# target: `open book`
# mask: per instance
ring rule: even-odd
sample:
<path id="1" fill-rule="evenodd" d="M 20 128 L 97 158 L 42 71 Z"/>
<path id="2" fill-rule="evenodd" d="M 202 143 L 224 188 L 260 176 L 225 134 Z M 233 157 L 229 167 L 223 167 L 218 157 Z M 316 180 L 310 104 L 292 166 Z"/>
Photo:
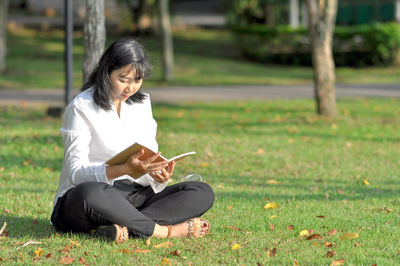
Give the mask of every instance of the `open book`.
<path id="1" fill-rule="evenodd" d="M 140 151 L 140 149 L 143 149 L 144 153 L 143 155 L 138 158 L 141 160 L 145 160 L 155 154 L 155 152 L 142 145 L 138 143 L 135 143 L 130 146 L 111 158 L 106 163 L 106 164 L 111 165 L 124 163 L 131 155 Z M 171 161 L 178 161 L 191 155 L 195 154 L 195 152 L 189 152 L 187 153 L 181 154 L 168 159 L 161 155 L 155 160 L 155 162 L 166 161 L 170 162 Z M 133 176 L 132 177 L 136 178 L 139 176 Z"/>

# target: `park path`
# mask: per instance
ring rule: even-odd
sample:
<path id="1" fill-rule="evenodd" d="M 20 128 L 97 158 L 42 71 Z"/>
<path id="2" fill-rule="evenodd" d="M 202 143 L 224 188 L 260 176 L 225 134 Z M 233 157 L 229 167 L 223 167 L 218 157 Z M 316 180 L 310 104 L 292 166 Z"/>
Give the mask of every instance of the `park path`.
<path id="1" fill-rule="evenodd" d="M 202 86 L 180 87 L 160 87 L 143 89 L 143 91 L 149 93 L 153 103 L 174 103 L 192 101 L 217 101 L 258 99 L 256 100 L 279 99 L 313 98 L 313 85 L 292 85 L 288 86 L 278 85 L 236 85 L 234 86 Z M 38 89 L 22 90 L 0 89 L 0 105 L 21 105 L 42 104 L 56 106 L 63 106 L 64 92 L 62 89 Z M 351 97 L 373 97 L 400 98 L 400 84 L 372 85 L 348 85 L 338 84 L 336 87 L 336 93 L 338 98 Z M 74 91 L 73 95 L 79 92 Z"/>

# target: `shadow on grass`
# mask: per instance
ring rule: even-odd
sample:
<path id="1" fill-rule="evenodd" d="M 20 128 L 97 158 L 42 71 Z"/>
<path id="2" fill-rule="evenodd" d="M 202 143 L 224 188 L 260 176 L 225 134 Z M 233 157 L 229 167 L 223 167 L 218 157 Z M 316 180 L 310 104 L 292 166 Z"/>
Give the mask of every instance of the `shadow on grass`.
<path id="1" fill-rule="evenodd" d="M 31 238 L 48 238 L 56 232 L 51 224 L 49 219 L 38 218 L 15 216 L 11 216 L 0 214 L 0 222 L 2 225 L 5 221 L 7 224 L 6 230 L 9 232 L 9 237 L 14 238 L 26 237 Z"/>
<path id="2" fill-rule="evenodd" d="M 364 185 L 361 180 L 347 182 L 344 180 L 322 180 L 318 182 L 304 178 L 283 178 L 286 180 L 278 184 L 272 185 L 267 184 L 265 179 L 256 179 L 251 176 L 238 176 L 233 178 L 230 176 L 219 177 L 217 181 L 224 181 L 225 184 L 234 187 L 235 191 L 224 192 L 223 190 L 216 193 L 217 197 L 243 199 L 249 200 L 254 199 L 264 199 L 267 197 L 272 200 L 281 201 L 293 200 L 310 201 L 337 201 L 350 200 L 352 201 L 370 199 L 395 199 L 400 192 L 400 188 L 395 178 L 385 181 L 385 188 L 378 188 Z M 291 193 L 284 192 L 288 190 L 293 192 Z"/>

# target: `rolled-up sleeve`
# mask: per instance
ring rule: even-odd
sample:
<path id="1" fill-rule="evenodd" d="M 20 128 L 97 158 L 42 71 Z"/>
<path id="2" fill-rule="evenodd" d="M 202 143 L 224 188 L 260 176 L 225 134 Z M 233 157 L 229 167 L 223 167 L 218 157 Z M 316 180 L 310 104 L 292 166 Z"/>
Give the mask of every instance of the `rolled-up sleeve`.
<path id="1" fill-rule="evenodd" d="M 64 122 L 62 128 L 60 129 L 62 137 L 64 141 L 64 155 L 63 170 L 68 179 L 69 183 L 75 186 L 83 182 L 96 181 L 112 184 L 108 180 L 106 174 L 106 167 L 105 163 L 92 163 L 89 161 L 90 143 L 92 138 L 90 122 L 82 111 L 75 106 L 71 106 L 66 109 L 64 116 Z"/>

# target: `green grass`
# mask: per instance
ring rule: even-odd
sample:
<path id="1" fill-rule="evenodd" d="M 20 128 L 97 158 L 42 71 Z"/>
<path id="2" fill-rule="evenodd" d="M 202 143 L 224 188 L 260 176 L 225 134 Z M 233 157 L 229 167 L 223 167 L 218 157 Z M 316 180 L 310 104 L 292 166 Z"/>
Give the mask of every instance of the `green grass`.
<path id="1" fill-rule="evenodd" d="M 172 85 L 188 86 L 195 85 L 208 85 L 271 84 L 304 84 L 312 82 L 312 68 L 306 67 L 267 65 L 248 61 L 243 58 L 235 47 L 232 36 L 229 31 L 224 30 L 185 29 L 187 30 L 176 30 L 174 34 L 174 46 L 175 60 L 174 79 L 168 83 L 161 83 L 160 42 L 157 36 L 143 36 L 140 40 L 144 45 L 154 66 L 154 72 L 150 80 L 145 83 L 147 87 Z M 7 71 L 0 76 L 0 88 L 22 89 L 41 88 L 64 88 L 64 70 L 63 55 L 64 51 L 63 36 L 63 31 L 54 29 L 44 30 L 29 29 L 16 26 L 8 32 L 8 42 Z M 373 67 L 356 69 L 352 68 L 337 68 L 337 82 L 342 83 L 367 84 L 400 83 L 400 67 L 393 66 L 391 67 Z M 83 35 L 81 31 L 76 31 L 74 37 L 74 87 L 79 88 L 82 82 L 83 40 Z M 120 37 L 117 36 L 108 36 L 107 45 Z"/>
<path id="2" fill-rule="evenodd" d="M 108 243 L 85 235 L 57 234 L 49 223 L 53 197 L 56 191 L 63 153 L 63 147 L 59 132 L 61 120 L 45 117 L 45 108 L 0 107 L 0 223 L 7 222 L 10 236 L 0 239 L 0 261 L 9 264 L 57 264 L 64 255 L 61 251 L 67 246 L 73 246 L 68 255 L 77 263 L 81 257 L 90 264 L 106 265 L 115 264 L 156 265 L 166 257 L 174 264 L 223 265 L 255 265 L 259 262 L 265 265 L 293 265 L 296 261 L 301 265 L 326 265 L 343 257 L 346 265 L 395 265 L 399 262 L 400 234 L 399 203 L 400 179 L 400 99 L 343 99 L 338 102 L 340 115 L 334 119 L 315 116 L 313 100 L 241 101 L 213 103 L 158 104 L 154 106 L 154 114 L 159 126 L 158 139 L 161 151 L 167 156 L 195 150 L 197 155 L 177 164 L 175 179 L 191 173 L 198 173 L 214 188 L 216 199 L 214 207 L 204 215 L 212 224 L 212 234 L 202 239 L 171 239 L 173 247 L 156 250 L 153 246 L 165 240 L 153 240 L 148 247 L 140 240 L 131 240 L 119 245 Z M 325 239 L 306 240 L 298 234 L 307 228 Z M 262 207 L 271 200 L 281 205 L 280 210 L 266 210 Z M 359 233 L 359 237 L 352 240 L 338 239 L 345 232 Z M 40 241 L 41 244 L 22 247 L 17 244 L 29 241 Z M 44 253 L 36 260 L 34 251 L 40 247 Z M 154 250 L 148 253 L 135 253 L 136 249 Z M 270 257 L 267 251 L 275 248 L 277 255 Z M 332 228 L 338 231 L 333 237 L 327 234 Z M 330 248 L 324 247 L 325 241 L 336 244 Z M 326 253 L 333 250 L 337 252 L 331 259 Z M 170 254 L 175 250 L 182 252 L 180 257 Z M 237 243 L 242 247 L 236 251 L 231 248 Z M 236 231 L 227 226 L 238 228 L 245 231 Z M 80 243 L 76 247 L 70 240 Z M 270 184 L 273 179 L 279 184 Z M 366 179 L 371 185 L 364 185 Z M 293 231 L 287 228 L 293 224 Z M 272 223 L 276 229 L 270 229 Z"/>

